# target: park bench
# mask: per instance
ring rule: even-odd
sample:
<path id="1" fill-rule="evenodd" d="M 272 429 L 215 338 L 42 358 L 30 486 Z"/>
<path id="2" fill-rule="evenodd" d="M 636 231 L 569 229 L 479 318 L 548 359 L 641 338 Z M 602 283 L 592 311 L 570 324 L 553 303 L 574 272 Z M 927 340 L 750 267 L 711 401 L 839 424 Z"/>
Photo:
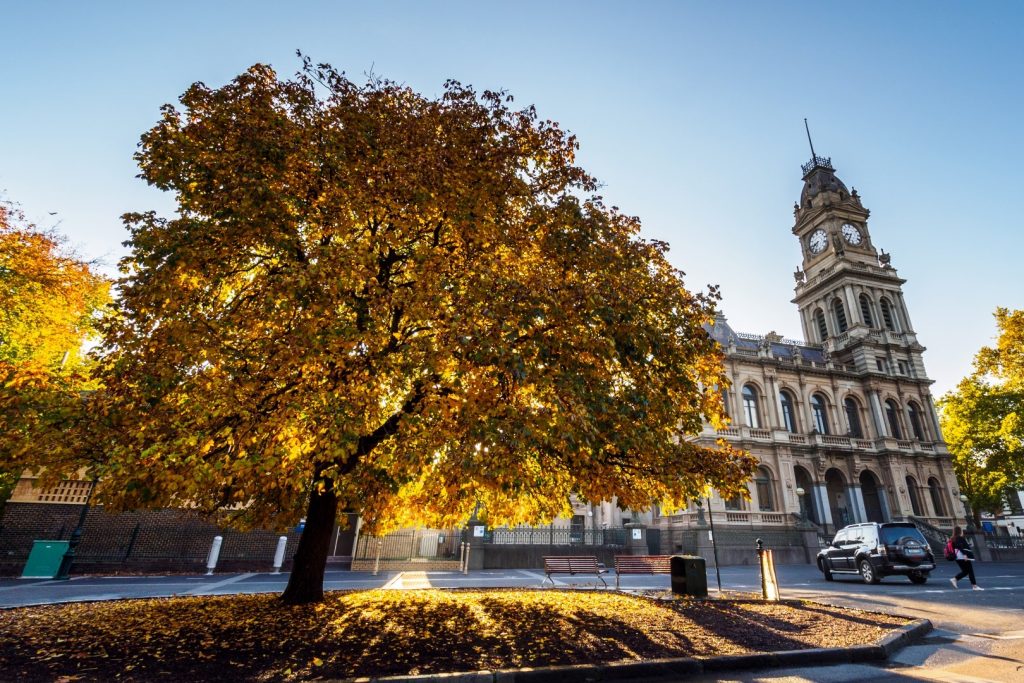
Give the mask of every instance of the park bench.
<path id="1" fill-rule="evenodd" d="M 616 589 L 619 589 L 619 582 L 621 574 L 670 574 L 670 556 L 664 555 L 615 555 Z"/>
<path id="2" fill-rule="evenodd" d="M 601 580 L 602 584 L 607 588 L 607 583 L 602 576 L 608 569 L 593 556 L 543 556 L 546 578 L 541 582 L 550 581 L 554 587 L 553 574 L 585 575 L 592 574 Z"/>

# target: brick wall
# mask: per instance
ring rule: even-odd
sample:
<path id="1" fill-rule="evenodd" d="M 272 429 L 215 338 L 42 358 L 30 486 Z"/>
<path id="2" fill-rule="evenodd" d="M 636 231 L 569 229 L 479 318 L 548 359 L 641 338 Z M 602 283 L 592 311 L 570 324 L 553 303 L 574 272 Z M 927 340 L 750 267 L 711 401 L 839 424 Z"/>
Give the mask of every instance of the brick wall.
<path id="1" fill-rule="evenodd" d="M 107 514 L 99 505 L 88 510 L 72 573 L 111 572 L 203 571 L 214 536 L 221 535 L 223 540 L 217 571 L 268 571 L 272 569 L 274 553 L 279 535 L 288 537 L 285 553 L 285 570 L 289 567 L 300 535 L 293 531 L 286 533 L 260 530 L 244 532 L 223 528 L 213 521 L 186 510 L 162 509 Z M 8 502 L 0 522 L 0 575 L 19 575 L 35 540 L 67 540 L 76 526 L 82 510 L 82 505 Z"/>

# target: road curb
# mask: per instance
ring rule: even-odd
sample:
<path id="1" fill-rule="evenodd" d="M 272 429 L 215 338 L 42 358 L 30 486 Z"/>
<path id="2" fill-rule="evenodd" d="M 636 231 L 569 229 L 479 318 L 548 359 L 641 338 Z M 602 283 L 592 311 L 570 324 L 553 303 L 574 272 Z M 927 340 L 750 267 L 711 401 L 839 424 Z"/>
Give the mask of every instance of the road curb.
<path id="1" fill-rule="evenodd" d="M 928 619 L 919 619 L 887 634 L 874 644 L 840 648 L 821 648 L 741 655 L 729 655 L 704 659 L 684 658 L 672 658 L 630 662 L 560 666 L 455 673 L 336 679 L 328 683 L 587 683 L 601 681 L 647 681 L 730 671 L 856 663 L 885 660 L 898 650 L 928 634 L 934 628 Z"/>

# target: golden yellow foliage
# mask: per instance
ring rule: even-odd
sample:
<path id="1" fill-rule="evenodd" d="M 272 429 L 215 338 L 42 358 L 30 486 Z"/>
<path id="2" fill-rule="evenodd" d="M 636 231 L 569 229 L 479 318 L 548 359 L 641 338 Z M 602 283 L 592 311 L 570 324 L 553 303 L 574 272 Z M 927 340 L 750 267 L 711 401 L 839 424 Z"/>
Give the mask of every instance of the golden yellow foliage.
<path id="1" fill-rule="evenodd" d="M 95 313 L 108 299 L 109 281 L 93 272 L 89 265 L 65 249 L 59 236 L 26 223 L 20 212 L 10 203 L 0 201 L 0 363 L 15 365 L 24 364 L 49 370 L 73 368 L 79 364 L 83 341 L 93 330 Z"/>
<path id="2" fill-rule="evenodd" d="M 89 375 L 89 363 L 82 356 L 82 346 L 94 330 L 98 313 L 109 299 L 109 281 L 92 270 L 91 266 L 63 247 L 63 240 L 53 232 L 43 231 L 26 222 L 20 212 L 10 203 L 0 203 L 0 469 L 16 474 L 26 467 L 45 467 L 49 479 L 76 472 L 83 463 L 79 449 L 70 447 L 76 440 L 69 432 L 75 425 L 90 419 L 83 405 L 83 394 L 97 387 Z M 84 433 L 79 442 L 90 440 Z"/>

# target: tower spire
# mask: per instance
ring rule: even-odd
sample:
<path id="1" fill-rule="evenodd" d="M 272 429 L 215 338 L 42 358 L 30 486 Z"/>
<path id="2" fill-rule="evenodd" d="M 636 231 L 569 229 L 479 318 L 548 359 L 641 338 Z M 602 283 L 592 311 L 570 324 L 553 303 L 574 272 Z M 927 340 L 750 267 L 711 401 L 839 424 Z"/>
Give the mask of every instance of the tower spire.
<path id="1" fill-rule="evenodd" d="M 810 147 L 812 154 L 812 158 L 813 160 L 816 156 L 813 146 L 813 144 L 809 130 L 808 122 L 806 116 L 804 119 L 805 124 L 805 128 L 807 135 Z"/>
<path id="2" fill-rule="evenodd" d="M 824 169 L 829 172 L 833 172 L 834 168 L 832 167 L 830 158 L 822 157 L 817 156 L 813 146 L 813 142 L 809 130 L 809 126 L 806 118 L 804 118 L 805 128 L 811 152 L 811 157 L 810 161 L 802 166 L 802 168 L 805 178 L 813 171 L 819 168 Z"/>

